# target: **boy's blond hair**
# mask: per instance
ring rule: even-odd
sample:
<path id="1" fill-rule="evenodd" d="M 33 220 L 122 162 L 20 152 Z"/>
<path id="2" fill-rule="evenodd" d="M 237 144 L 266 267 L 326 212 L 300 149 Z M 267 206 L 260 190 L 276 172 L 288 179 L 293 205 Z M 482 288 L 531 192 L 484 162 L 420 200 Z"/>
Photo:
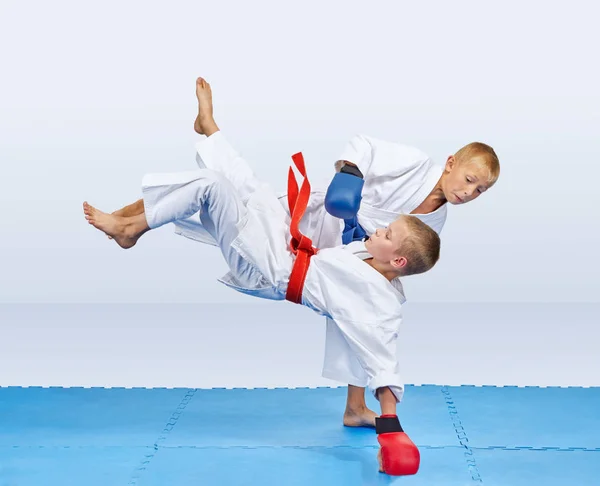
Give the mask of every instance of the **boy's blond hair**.
<path id="1" fill-rule="evenodd" d="M 492 147 L 484 143 L 478 142 L 472 142 L 461 148 L 454 156 L 458 163 L 459 164 L 466 163 L 485 167 L 488 171 L 488 183 L 491 187 L 498 179 L 500 171 L 500 166 L 498 157 Z"/>
<path id="2" fill-rule="evenodd" d="M 403 215 L 401 217 L 405 223 L 408 235 L 403 239 L 400 249 L 395 253 L 399 256 L 404 256 L 407 260 L 407 264 L 401 269 L 401 275 L 405 276 L 423 273 L 431 269 L 439 260 L 441 243 L 439 235 L 429 226 L 415 216 Z"/>

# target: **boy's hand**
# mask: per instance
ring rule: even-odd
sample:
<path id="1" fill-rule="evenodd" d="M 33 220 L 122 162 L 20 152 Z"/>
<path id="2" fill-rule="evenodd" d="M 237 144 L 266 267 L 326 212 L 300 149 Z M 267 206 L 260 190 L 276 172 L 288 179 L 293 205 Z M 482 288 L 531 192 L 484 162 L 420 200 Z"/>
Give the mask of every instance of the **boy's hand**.
<path id="1" fill-rule="evenodd" d="M 417 473 L 420 465 L 420 452 L 416 446 L 402 429 L 396 415 L 384 414 L 376 418 L 376 429 L 377 437 L 380 447 L 378 458 L 380 465 L 380 470 L 389 475 L 398 476 L 413 475 Z"/>

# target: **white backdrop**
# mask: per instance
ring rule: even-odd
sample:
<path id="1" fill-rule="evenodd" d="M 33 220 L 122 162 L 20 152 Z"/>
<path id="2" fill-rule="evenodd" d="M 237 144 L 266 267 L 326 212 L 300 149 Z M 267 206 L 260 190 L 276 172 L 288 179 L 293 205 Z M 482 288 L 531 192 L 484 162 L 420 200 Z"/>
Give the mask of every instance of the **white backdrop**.
<path id="1" fill-rule="evenodd" d="M 291 153 L 304 151 L 313 180 L 326 182 L 333 176 L 333 162 L 353 133 L 362 132 L 381 138 L 417 145 L 439 163 L 464 144 L 477 139 L 492 144 L 501 158 L 502 174 L 497 187 L 469 206 L 451 208 L 444 234 L 442 259 L 434 271 L 406 282 L 410 300 L 417 302 L 454 301 L 597 301 L 599 221 L 593 209 L 600 170 L 600 126 L 599 69 L 595 59 L 600 37 L 594 23 L 600 10 L 587 2 L 571 2 L 568 10 L 533 3 L 414 2 L 305 2 L 293 6 L 271 1 L 245 2 L 118 2 L 3 2 L 0 14 L 0 39 L 3 49 L 0 122 L 2 175 L 1 301 L 5 302 L 227 302 L 248 300 L 214 282 L 226 270 L 217 251 L 173 235 L 170 226 L 145 237 L 133 251 L 123 251 L 85 223 L 80 206 L 84 199 L 110 212 L 139 197 L 143 173 L 194 168 L 195 77 L 203 75 L 213 84 L 217 122 L 262 177 L 284 190 Z"/>
<path id="2" fill-rule="evenodd" d="M 195 78 L 204 75 L 213 85 L 217 123 L 262 177 L 283 191 L 291 154 L 303 150 L 312 181 L 326 183 L 333 177 L 333 164 L 348 139 L 357 132 L 418 146 L 440 164 L 461 146 L 476 139 L 493 145 L 501 160 L 502 174 L 498 185 L 474 203 L 451 209 L 443 235 L 442 259 L 432 272 L 405 281 L 409 302 L 401 352 L 408 382 L 559 384 L 598 384 L 600 365 L 590 343 L 597 342 L 599 224 L 594 208 L 600 171 L 600 115 L 597 20 L 600 8 L 587 1 L 573 1 L 559 8 L 540 2 L 351 2 L 339 0 L 294 2 L 114 1 L 97 2 L 4 0 L 0 4 L 0 144 L 2 221 L 0 225 L 0 299 L 1 309 L 0 384 L 44 384 L 196 386 L 311 385 L 319 382 L 323 322 L 307 310 L 252 299 L 225 288 L 214 280 L 227 271 L 218 251 L 174 235 L 170 226 L 146 235 L 133 250 L 123 251 L 86 223 L 80 205 L 85 200 L 109 212 L 140 197 L 140 181 L 145 172 L 186 170 L 194 167 Z"/>

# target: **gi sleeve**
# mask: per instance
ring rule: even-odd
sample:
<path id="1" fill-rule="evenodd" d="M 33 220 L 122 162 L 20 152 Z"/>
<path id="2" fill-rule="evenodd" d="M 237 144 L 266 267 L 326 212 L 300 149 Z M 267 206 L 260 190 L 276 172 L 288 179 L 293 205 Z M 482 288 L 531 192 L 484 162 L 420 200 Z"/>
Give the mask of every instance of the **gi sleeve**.
<path id="1" fill-rule="evenodd" d="M 366 180 L 381 177 L 400 177 L 429 160 L 428 156 L 418 149 L 398 143 L 384 141 L 359 133 L 349 140 L 339 158 L 335 163 L 335 170 L 339 173 L 345 161 L 355 164 L 360 170 Z"/>
<path id="2" fill-rule="evenodd" d="M 350 348 L 354 353 L 368 377 L 368 387 L 371 393 L 376 396 L 376 390 L 381 387 L 389 387 L 399 401 L 403 398 L 404 384 L 400 372 L 397 355 L 398 331 L 401 321 L 401 316 L 393 321 L 382 322 L 378 321 L 364 322 L 351 320 L 344 316 L 332 316 L 335 323 L 340 329 Z"/>

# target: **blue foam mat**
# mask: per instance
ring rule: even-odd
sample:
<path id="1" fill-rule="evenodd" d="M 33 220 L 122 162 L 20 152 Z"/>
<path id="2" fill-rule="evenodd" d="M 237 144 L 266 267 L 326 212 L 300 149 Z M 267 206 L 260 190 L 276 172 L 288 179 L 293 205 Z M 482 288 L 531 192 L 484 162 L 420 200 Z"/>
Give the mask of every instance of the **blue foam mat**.
<path id="1" fill-rule="evenodd" d="M 89 485 L 290 484 L 332 485 L 343 484 L 489 484 L 494 485 L 557 484 L 600 485 L 600 457 L 599 388 L 526 388 L 407 386 L 406 398 L 398 410 L 402 424 L 421 450 L 421 469 L 416 476 L 394 479 L 377 472 L 377 443 L 374 429 L 347 429 L 340 424 L 347 390 L 343 388 L 252 390 L 199 389 L 0 388 L 0 485 Z M 375 411 L 378 403 L 370 396 L 366 399 Z"/>
<path id="2" fill-rule="evenodd" d="M 347 388 L 324 388 L 320 389 L 272 389 L 198 390 L 175 428 L 166 440 L 164 445 L 226 446 L 230 445 L 317 446 L 362 445 L 372 446 L 377 444 L 373 429 L 352 429 L 341 426 L 347 392 Z M 406 399 L 398 408 L 404 428 L 416 444 L 439 446 L 450 445 L 459 445 L 454 428 L 448 418 L 448 409 L 439 388 L 434 386 L 415 387 L 411 386 L 406 389 Z M 378 402 L 371 396 L 367 396 L 368 405 L 374 410 L 378 410 Z M 214 419 L 216 413 L 220 420 Z"/>
<path id="3" fill-rule="evenodd" d="M 168 484 L 202 484 L 235 486 L 248 485 L 274 486 L 341 485 L 349 486 L 391 484 L 427 485 L 440 484 L 451 486 L 468 485 L 472 478 L 464 464 L 462 449 L 457 448 L 421 450 L 422 464 L 420 473 L 412 477 L 396 478 L 379 473 L 375 448 L 328 447 L 280 448 L 231 449 L 161 449 L 152 463 L 152 474 L 143 477 L 139 484 L 145 486 L 156 486 Z"/>
<path id="4" fill-rule="evenodd" d="M 548 486 L 600 486 L 600 452 L 580 451 L 520 450 L 474 450 L 474 457 L 485 486 L 529 486 L 533 485 Z"/>
<path id="5" fill-rule="evenodd" d="M 0 389 L 0 436 L 0 446 L 14 445 L 101 446 L 106 445 L 139 446 L 152 445 L 189 391 L 184 389 L 54 388 L 27 388 L 9 387 Z"/>
<path id="6" fill-rule="evenodd" d="M 153 448 L 135 447 L 60 447 L 56 446 L 46 447 L 18 447 L 0 447 L 0 486 L 95 486 L 128 485 L 133 471 L 139 468 L 141 458 L 151 452 Z"/>
<path id="7" fill-rule="evenodd" d="M 537 448 L 600 448 L 600 388 L 472 387 L 444 387 L 457 410 L 461 422 L 468 436 L 470 447 L 500 446 L 505 447 L 527 446 Z"/>

